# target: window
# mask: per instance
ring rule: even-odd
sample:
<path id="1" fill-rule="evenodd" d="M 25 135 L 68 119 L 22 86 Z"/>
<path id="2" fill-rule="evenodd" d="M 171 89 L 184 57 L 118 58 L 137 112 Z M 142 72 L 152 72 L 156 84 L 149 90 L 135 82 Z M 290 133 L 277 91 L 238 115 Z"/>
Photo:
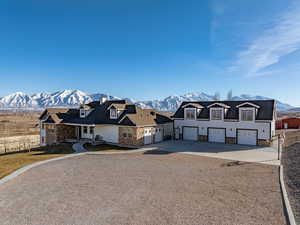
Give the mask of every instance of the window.
<path id="1" fill-rule="evenodd" d="M 110 109 L 110 118 L 113 119 L 117 119 L 118 118 L 118 114 L 116 109 Z"/>
<path id="2" fill-rule="evenodd" d="M 80 109 L 80 118 L 85 118 L 86 113 L 84 109 Z"/>
<path id="3" fill-rule="evenodd" d="M 94 127 L 90 127 L 90 134 L 94 134 Z"/>
<path id="4" fill-rule="evenodd" d="M 242 110 L 241 113 L 241 120 L 244 121 L 253 121 L 254 117 L 253 116 L 253 111 L 251 110 Z"/>
<path id="5" fill-rule="evenodd" d="M 84 126 L 86 127 L 83 127 L 83 133 L 87 134 L 88 132 L 88 127 Z"/>
<path id="6" fill-rule="evenodd" d="M 123 133 L 123 137 L 126 138 L 127 137 L 127 133 Z"/>
<path id="7" fill-rule="evenodd" d="M 196 118 L 196 109 L 192 108 L 186 108 L 185 111 L 185 119 L 191 120 L 195 120 Z"/>
<path id="8" fill-rule="evenodd" d="M 132 134 L 130 133 L 128 133 L 128 138 L 132 138 Z"/>
<path id="9" fill-rule="evenodd" d="M 211 120 L 222 120 L 222 114 L 223 110 L 221 109 L 212 109 L 211 112 Z"/>

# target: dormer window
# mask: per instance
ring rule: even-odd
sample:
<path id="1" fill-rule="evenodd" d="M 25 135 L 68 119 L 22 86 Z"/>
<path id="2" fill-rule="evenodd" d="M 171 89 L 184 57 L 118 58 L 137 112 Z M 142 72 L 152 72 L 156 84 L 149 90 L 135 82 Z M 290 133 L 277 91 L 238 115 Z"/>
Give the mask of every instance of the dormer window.
<path id="1" fill-rule="evenodd" d="M 223 118 L 223 109 L 211 109 L 211 120 L 222 120 Z"/>
<path id="2" fill-rule="evenodd" d="M 184 112 L 185 116 L 185 119 L 190 120 L 196 120 L 196 108 L 185 108 Z"/>
<path id="3" fill-rule="evenodd" d="M 80 109 L 80 118 L 85 118 L 86 114 L 86 110 L 84 109 Z"/>
<path id="4" fill-rule="evenodd" d="M 241 120 L 244 121 L 253 121 L 254 119 L 254 114 L 253 110 L 241 110 Z"/>
<path id="5" fill-rule="evenodd" d="M 110 118 L 113 119 L 117 119 L 118 117 L 118 113 L 117 109 L 113 108 L 111 108 L 110 111 Z"/>

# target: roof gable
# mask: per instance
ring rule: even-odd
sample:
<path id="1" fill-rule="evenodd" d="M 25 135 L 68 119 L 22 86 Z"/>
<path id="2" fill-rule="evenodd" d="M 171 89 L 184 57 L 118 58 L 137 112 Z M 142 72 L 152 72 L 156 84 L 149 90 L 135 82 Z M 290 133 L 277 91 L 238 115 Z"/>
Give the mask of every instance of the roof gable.
<path id="1" fill-rule="evenodd" d="M 211 101 L 189 102 L 184 102 L 178 109 L 172 118 L 176 118 L 183 119 L 184 117 L 184 110 L 183 106 L 189 103 L 196 103 L 201 105 L 204 107 L 199 114 L 198 113 L 197 119 L 203 119 L 208 120 L 209 118 L 209 111 L 210 107 L 221 107 L 225 105 L 229 106 L 230 108 L 227 107 L 227 111 L 225 115 L 224 119 L 233 120 L 239 120 L 239 109 L 237 106 L 241 105 L 246 107 L 248 103 L 251 103 L 251 105 L 255 105 L 260 107 L 258 108 L 257 109 L 256 120 L 261 120 L 261 121 L 265 120 L 269 121 L 273 120 L 275 113 L 275 101 L 273 100 L 258 100 L 256 101 Z"/>

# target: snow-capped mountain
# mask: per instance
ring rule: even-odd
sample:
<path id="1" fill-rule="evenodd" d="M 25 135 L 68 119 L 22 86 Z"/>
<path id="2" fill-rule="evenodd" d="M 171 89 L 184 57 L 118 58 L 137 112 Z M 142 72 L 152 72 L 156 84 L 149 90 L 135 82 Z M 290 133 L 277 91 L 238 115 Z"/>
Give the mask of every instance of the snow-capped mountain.
<path id="1" fill-rule="evenodd" d="M 162 100 L 144 101 L 140 101 L 136 102 L 136 104 L 143 108 L 152 108 L 161 111 L 166 111 L 175 112 L 183 101 L 208 101 L 213 100 L 213 96 L 208 95 L 204 93 L 199 93 L 195 92 L 197 93 L 190 93 L 180 96 L 170 96 Z"/>
<path id="2" fill-rule="evenodd" d="M 261 96 L 255 96 L 247 95 L 243 94 L 243 95 L 233 97 L 232 100 L 269 100 L 272 99 L 267 97 Z M 281 101 L 276 100 L 277 110 L 280 111 L 286 111 L 291 109 L 294 108 L 294 107 L 288 104 L 280 102 Z"/>
<path id="3" fill-rule="evenodd" d="M 104 97 L 108 97 L 110 99 L 122 99 L 115 96 L 109 96 L 105 94 L 99 93 L 92 94 L 88 94 L 79 90 L 63 90 L 51 94 L 47 93 L 39 93 L 31 95 L 31 96 L 21 92 L 19 92 L 0 98 L 0 109 L 12 109 L 33 110 L 31 109 L 39 110 L 43 109 L 47 107 L 75 107 L 81 104 L 85 104 L 90 102 L 99 100 Z M 140 101 L 132 100 L 134 99 L 125 98 L 128 102 L 136 104 L 143 108 L 152 108 L 160 111 L 164 111 L 175 112 L 180 105 L 184 101 L 212 101 L 214 97 L 205 93 L 193 92 L 195 93 L 190 93 L 179 96 L 170 96 L 166 98 L 161 100 Z M 270 98 L 261 96 L 242 95 L 231 98 L 233 100 L 261 100 L 270 99 Z M 277 101 L 277 109 L 280 111 L 284 111 L 289 110 L 294 108 L 293 106 Z"/>
<path id="4" fill-rule="evenodd" d="M 1 98 L 0 99 L 0 107 L 7 107 L 12 106 L 18 108 L 25 108 L 30 107 L 28 108 L 38 107 L 38 102 L 30 96 L 24 93 L 20 92 L 17 92 Z"/>

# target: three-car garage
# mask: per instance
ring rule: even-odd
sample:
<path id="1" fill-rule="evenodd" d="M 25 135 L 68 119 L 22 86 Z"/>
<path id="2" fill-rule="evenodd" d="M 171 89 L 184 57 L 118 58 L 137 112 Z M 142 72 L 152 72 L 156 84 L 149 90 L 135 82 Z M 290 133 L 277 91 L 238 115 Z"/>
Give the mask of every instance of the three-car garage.
<path id="1" fill-rule="evenodd" d="M 236 137 L 232 137 L 236 140 L 236 144 L 245 145 L 257 145 L 258 135 L 258 130 L 252 129 L 238 129 L 237 127 L 236 132 Z M 227 138 L 226 128 L 222 128 L 210 127 L 208 128 L 207 129 L 207 134 L 206 134 L 208 142 L 217 143 L 226 143 L 226 136 Z M 182 138 L 183 140 L 192 141 L 198 141 L 199 139 L 199 127 L 186 126 L 182 126 Z"/>

